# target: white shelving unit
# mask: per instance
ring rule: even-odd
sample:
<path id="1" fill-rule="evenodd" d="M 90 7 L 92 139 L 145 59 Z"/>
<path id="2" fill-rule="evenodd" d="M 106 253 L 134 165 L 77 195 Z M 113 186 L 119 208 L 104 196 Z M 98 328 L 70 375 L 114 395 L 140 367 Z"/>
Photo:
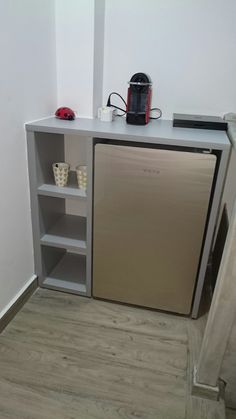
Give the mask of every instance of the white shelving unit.
<path id="1" fill-rule="evenodd" d="M 55 186 L 52 168 L 53 162 L 66 160 L 66 137 L 62 134 L 29 132 L 28 136 L 29 168 L 31 191 L 31 200 L 36 272 L 39 278 L 39 283 L 43 287 L 87 296 L 91 296 L 91 248 L 92 196 L 92 138 L 84 138 L 80 140 L 83 151 L 82 155 L 86 155 L 86 161 L 82 161 L 88 166 L 88 180 L 87 191 L 78 188 L 75 170 L 69 173 L 68 185 L 64 187 Z M 68 205 L 72 199 L 78 210 L 83 207 L 83 214 L 69 212 Z M 76 158 L 80 162 L 80 152 Z M 79 139 L 75 136 L 74 141 Z"/>
<path id="2" fill-rule="evenodd" d="M 171 147 L 197 148 L 212 150 L 217 154 L 217 169 L 214 181 L 214 193 L 212 197 L 211 210 L 208 216 L 208 226 L 205 237 L 198 274 L 192 312 L 192 317 L 197 317 L 209 255 L 211 250 L 222 191 L 230 150 L 230 144 L 225 132 L 205 130 L 174 128 L 171 121 L 164 120 L 152 121 L 147 126 L 138 126 L 128 125 L 123 118 L 117 118 L 114 122 L 108 123 L 93 119 L 79 118 L 73 121 L 63 121 L 53 117 L 26 124 L 28 147 L 28 155 L 34 247 L 35 261 L 35 272 L 39 279 L 39 284 L 44 287 L 91 296 L 92 244 L 93 169 L 93 146 L 97 141 L 122 143 L 130 145 L 140 143 L 144 146 L 151 147 Z M 68 186 L 64 188 L 58 188 L 54 183 L 52 168 L 52 162 L 66 161 L 66 151 L 72 145 L 67 140 L 70 136 L 83 143 L 86 149 L 86 162 L 77 164 L 87 164 L 88 170 L 88 182 L 87 193 L 78 189 L 76 182 L 75 172 L 71 172 Z M 83 214 L 75 214 L 73 211 L 75 204 L 86 208 Z M 72 152 L 71 157 L 74 166 L 80 153 Z"/>

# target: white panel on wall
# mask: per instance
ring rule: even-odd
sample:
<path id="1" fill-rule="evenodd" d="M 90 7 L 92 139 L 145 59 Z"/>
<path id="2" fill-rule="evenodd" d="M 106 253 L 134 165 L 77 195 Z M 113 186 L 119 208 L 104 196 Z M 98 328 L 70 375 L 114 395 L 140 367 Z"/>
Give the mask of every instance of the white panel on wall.
<path id="1" fill-rule="evenodd" d="M 92 117 L 93 109 L 93 70 L 94 38 L 94 0 L 72 0 L 68 1 L 60 0 L 56 0 L 56 38 L 57 60 L 58 106 L 68 106 L 78 112 L 78 116 L 88 117 Z"/>
<path id="2" fill-rule="evenodd" d="M 95 16 L 94 17 L 94 66 L 93 71 L 94 69 L 93 80 L 93 116 L 97 117 L 97 112 L 98 108 L 102 106 L 103 86 L 103 74 L 104 52 L 104 40 L 105 18 L 105 0 L 95 0 L 94 9 Z"/>
<path id="3" fill-rule="evenodd" d="M 56 105 L 56 68 L 55 45 L 55 13 L 53 0 L 33 0 L 10 1 L 0 0 L 0 25 L 1 29 L 0 46 L 1 59 L 0 82 L 0 133 L 0 153 L 1 157 L 0 174 L 0 188 L 1 192 L 0 207 L 0 312 L 1 315 L 7 306 L 24 287 L 32 276 L 34 272 L 32 238 L 30 212 L 26 146 L 24 122 L 52 114 Z"/>
<path id="4" fill-rule="evenodd" d="M 236 5 L 235 0 L 177 0 L 149 0 L 145 2 L 141 0 L 106 0 L 105 30 L 104 71 L 104 94 L 103 99 L 105 104 L 109 92 L 118 90 L 126 99 L 127 91 L 127 82 L 135 72 L 146 72 L 151 76 L 153 83 L 153 95 L 152 106 L 162 107 L 164 118 L 171 118 L 173 112 L 213 114 L 221 115 L 229 111 L 236 111 L 236 85 L 235 81 L 236 67 L 236 32 L 235 27 Z"/>

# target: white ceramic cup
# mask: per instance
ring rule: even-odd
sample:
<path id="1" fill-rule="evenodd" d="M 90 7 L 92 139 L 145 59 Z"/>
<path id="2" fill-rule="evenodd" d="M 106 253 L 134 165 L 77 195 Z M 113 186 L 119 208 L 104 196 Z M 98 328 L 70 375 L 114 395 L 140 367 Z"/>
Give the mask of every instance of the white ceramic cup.
<path id="1" fill-rule="evenodd" d="M 87 166 L 83 165 L 78 165 L 76 168 L 77 179 L 78 183 L 78 188 L 86 191 L 87 189 Z"/>
<path id="2" fill-rule="evenodd" d="M 57 163 L 53 163 L 52 167 L 53 167 L 54 178 L 55 180 L 55 184 L 60 187 L 63 187 L 67 185 L 69 172 L 70 166 L 68 163 L 62 162 L 55 162 Z"/>
<path id="3" fill-rule="evenodd" d="M 105 122 L 109 122 L 113 121 L 114 117 L 114 109 L 113 107 L 109 107 L 105 106 L 106 107 L 102 107 L 98 108 L 98 117 L 101 121 Z"/>

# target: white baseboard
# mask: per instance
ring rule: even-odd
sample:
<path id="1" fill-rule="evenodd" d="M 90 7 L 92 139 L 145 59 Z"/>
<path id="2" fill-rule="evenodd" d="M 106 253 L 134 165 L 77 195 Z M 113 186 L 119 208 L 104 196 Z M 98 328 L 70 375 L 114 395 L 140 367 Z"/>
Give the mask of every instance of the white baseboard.
<path id="1" fill-rule="evenodd" d="M 36 275 L 33 275 L 26 283 L 21 289 L 11 300 L 1 312 L 0 310 L 0 320 L 1 320 L 3 316 L 7 313 L 16 302 L 26 290 L 37 277 Z"/>

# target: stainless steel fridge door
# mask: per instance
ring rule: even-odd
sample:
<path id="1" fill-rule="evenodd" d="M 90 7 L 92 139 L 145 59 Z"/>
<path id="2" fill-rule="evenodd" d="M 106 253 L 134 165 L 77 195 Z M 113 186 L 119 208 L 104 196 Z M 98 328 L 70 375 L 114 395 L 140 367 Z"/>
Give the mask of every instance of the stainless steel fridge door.
<path id="1" fill-rule="evenodd" d="M 93 293 L 95 297 L 186 314 L 190 313 L 201 250 L 216 160 L 215 155 L 209 154 L 104 144 L 96 144 L 95 149 L 94 210 L 93 265 Z"/>

